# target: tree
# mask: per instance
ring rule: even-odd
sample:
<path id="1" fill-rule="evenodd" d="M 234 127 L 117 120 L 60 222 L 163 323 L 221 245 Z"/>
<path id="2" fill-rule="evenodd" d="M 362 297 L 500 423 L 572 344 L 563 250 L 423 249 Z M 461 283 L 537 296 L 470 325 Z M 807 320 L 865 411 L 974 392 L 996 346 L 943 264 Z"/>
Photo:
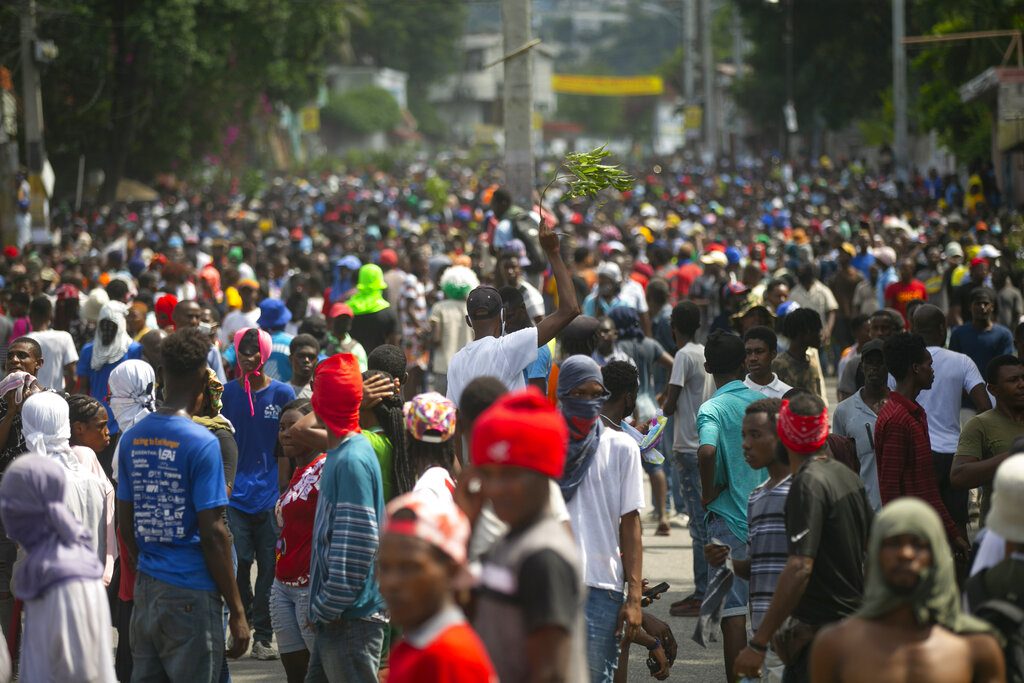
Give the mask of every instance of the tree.
<path id="1" fill-rule="evenodd" d="M 360 134 L 391 130 L 402 120 L 401 110 L 394 98 L 387 90 L 374 86 L 365 86 L 332 95 L 322 113 L 324 120 L 345 130 Z"/>

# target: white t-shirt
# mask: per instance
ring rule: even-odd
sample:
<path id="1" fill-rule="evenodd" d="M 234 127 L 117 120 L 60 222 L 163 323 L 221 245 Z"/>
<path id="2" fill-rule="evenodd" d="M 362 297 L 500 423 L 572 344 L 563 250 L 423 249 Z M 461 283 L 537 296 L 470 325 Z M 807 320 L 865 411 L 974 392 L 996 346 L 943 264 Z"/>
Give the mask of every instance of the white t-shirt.
<path id="1" fill-rule="evenodd" d="M 699 444 L 696 422 L 696 415 L 700 406 L 714 390 L 711 378 L 704 368 L 704 346 L 690 341 L 675 353 L 669 384 L 681 387 L 674 418 L 673 445 L 673 452 L 696 454 Z"/>
<path id="2" fill-rule="evenodd" d="M 454 501 L 453 495 L 455 490 L 455 483 L 450 474 L 445 468 L 436 466 L 428 469 L 418 478 L 414 485 L 413 492 L 419 492 L 424 491 L 430 493 L 439 500 L 443 500 Z"/>
<path id="3" fill-rule="evenodd" d="M 37 375 L 38 382 L 46 388 L 57 392 L 64 391 L 65 387 L 64 376 L 65 365 L 78 363 L 79 356 L 72 338 L 68 332 L 59 330 L 46 330 L 29 333 L 27 336 L 35 340 L 41 346 L 44 362 Z"/>
<path id="4" fill-rule="evenodd" d="M 449 362 L 448 373 L 447 397 L 458 405 L 464 388 L 474 379 L 484 376 L 493 376 L 503 382 L 509 391 L 525 388 L 524 369 L 537 358 L 538 349 L 537 328 L 531 327 L 499 337 L 487 337 L 471 342 L 455 353 Z"/>
<path id="5" fill-rule="evenodd" d="M 223 319 L 220 330 L 220 337 L 222 345 L 226 348 L 232 345 L 234 341 L 234 336 L 237 331 L 249 327 L 255 327 L 262 311 L 258 307 L 247 313 L 239 310 L 228 313 Z"/>
<path id="6" fill-rule="evenodd" d="M 604 590 L 622 591 L 625 581 L 620 545 L 620 521 L 622 516 L 643 509 L 645 504 L 641 458 L 637 443 L 624 433 L 605 427 L 602 431 L 597 450 L 574 496 L 566 503 L 574 536 L 579 550 L 584 572 L 584 583 L 588 586 Z"/>
<path id="7" fill-rule="evenodd" d="M 641 285 L 634 280 L 627 279 L 622 285 L 619 294 L 619 299 L 625 302 L 629 306 L 635 308 L 639 314 L 647 313 L 649 309 L 644 291 Z"/>
<path id="8" fill-rule="evenodd" d="M 757 392 L 762 394 L 767 398 L 776 398 L 781 399 L 792 387 L 779 379 L 777 375 L 773 374 L 773 380 L 766 385 L 759 384 L 753 380 L 749 373 L 744 380 L 744 384 L 749 388 Z"/>
<path id="9" fill-rule="evenodd" d="M 983 384 L 983 380 L 974 361 L 967 355 L 936 346 L 928 346 L 933 359 L 934 379 L 931 389 L 920 392 L 916 400 L 927 414 L 931 450 L 938 453 L 956 453 L 960 432 L 960 424 L 961 392 L 970 392 L 976 385 Z"/>

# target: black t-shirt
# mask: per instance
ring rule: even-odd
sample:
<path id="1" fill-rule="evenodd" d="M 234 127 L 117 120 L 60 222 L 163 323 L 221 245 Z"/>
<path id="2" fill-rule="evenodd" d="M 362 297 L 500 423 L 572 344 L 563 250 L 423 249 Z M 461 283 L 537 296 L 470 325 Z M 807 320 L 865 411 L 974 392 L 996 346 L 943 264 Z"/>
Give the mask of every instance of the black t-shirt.
<path id="1" fill-rule="evenodd" d="M 785 509 L 790 554 L 814 558 L 814 565 L 808 586 L 793 616 L 807 623 L 820 626 L 837 621 L 853 613 L 860 605 L 864 587 L 864 562 L 868 536 L 873 515 L 860 478 L 846 466 L 831 458 L 816 458 L 807 462 L 793 478 Z"/>
<path id="2" fill-rule="evenodd" d="M 351 336 L 362 345 L 367 355 L 377 347 L 388 343 L 388 338 L 398 330 L 398 318 L 393 306 L 373 313 L 354 316 L 350 332 Z"/>
<path id="3" fill-rule="evenodd" d="M 523 561 L 520 567 L 516 600 L 522 610 L 527 633 L 535 631 L 542 627 L 549 626 L 561 627 L 568 632 L 574 628 L 580 604 L 579 585 L 575 570 L 563 557 L 553 550 L 547 549 L 534 553 Z"/>

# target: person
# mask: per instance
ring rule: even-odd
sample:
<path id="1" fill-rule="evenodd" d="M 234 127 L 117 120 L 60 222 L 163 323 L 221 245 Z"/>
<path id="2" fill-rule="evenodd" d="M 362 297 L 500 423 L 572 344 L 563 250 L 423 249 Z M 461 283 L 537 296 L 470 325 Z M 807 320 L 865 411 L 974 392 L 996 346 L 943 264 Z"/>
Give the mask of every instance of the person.
<path id="1" fill-rule="evenodd" d="M 789 400 L 783 400 L 777 423 L 777 435 L 783 447 L 778 455 L 788 462 L 792 477 L 785 505 L 785 529 L 788 540 L 788 555 L 769 605 L 747 646 L 736 658 L 735 676 L 758 677 L 770 645 L 785 664 L 784 682 L 797 683 L 808 681 L 809 634 L 854 612 L 860 604 L 864 586 L 863 561 L 873 514 L 858 475 L 828 455 L 828 412 L 820 398 L 809 393 L 802 393 Z"/>
<path id="2" fill-rule="evenodd" d="M 560 255 L 558 236 L 548 227 L 541 225 L 540 242 L 549 259 L 559 297 L 558 308 L 535 326 L 503 336 L 502 300 L 497 289 L 482 285 L 472 291 L 467 298 L 467 323 L 474 331 L 474 340 L 455 353 L 449 364 L 447 397 L 457 404 L 466 385 L 478 376 L 493 375 L 502 380 L 511 391 L 526 386 L 522 371 L 537 358 L 537 348 L 546 345 L 580 313 L 570 275 Z"/>
<path id="3" fill-rule="evenodd" d="M 899 264 L 899 280 L 889 285 L 886 289 L 884 295 L 886 307 L 894 309 L 901 314 L 905 323 L 909 323 L 910 319 L 907 306 L 914 301 L 926 301 L 928 297 L 928 292 L 924 284 L 915 277 L 916 263 L 912 258 L 903 258 Z"/>
<path id="4" fill-rule="evenodd" d="M 951 544 L 959 554 L 965 554 L 969 546 L 965 533 L 961 531 L 941 499 L 936 478 L 926 416 L 916 398 L 921 391 L 931 388 L 934 377 L 931 356 L 922 337 L 908 333 L 900 333 L 886 340 L 882 346 L 886 366 L 895 379 L 897 388 L 889 393 L 889 399 L 878 413 L 874 436 L 880 495 L 883 505 L 894 499 L 905 496 L 917 496 L 932 505 L 940 516 L 950 538 Z"/>
<path id="5" fill-rule="evenodd" d="M 279 441 L 283 456 L 294 461 L 295 469 L 285 489 L 275 504 L 274 515 L 280 532 L 277 540 L 275 574 L 269 601 L 271 621 L 288 683 L 301 683 L 305 679 L 315 634 L 308 617 L 309 605 L 309 569 L 314 521 L 325 454 L 314 449 L 303 448 L 293 436 L 292 428 L 301 416 L 310 413 L 312 409 L 309 399 L 299 398 L 284 406 L 280 422 Z"/>
<path id="6" fill-rule="evenodd" d="M 350 332 L 354 316 L 351 307 L 342 302 L 332 304 L 329 311 L 331 324 L 331 334 L 328 340 L 329 350 L 326 355 L 333 355 L 337 353 L 351 353 L 356 356 L 362 369 L 365 373 L 367 366 L 367 353 L 363 346 L 352 338 Z"/>
<path id="7" fill-rule="evenodd" d="M 790 386 L 814 393 L 827 403 L 824 381 L 819 368 L 816 368 L 810 358 L 810 354 L 820 347 L 823 335 L 821 318 L 814 310 L 807 308 L 797 308 L 786 315 L 782 320 L 782 332 L 789 342 L 789 346 L 786 351 L 776 356 L 771 365 L 772 370 L 782 382 Z"/>
<path id="8" fill-rule="evenodd" d="M 609 311 L 616 307 L 629 305 L 628 301 L 621 296 L 623 281 L 623 277 L 621 269 L 617 263 L 610 261 L 603 261 L 596 269 L 597 283 L 590 294 L 583 301 L 582 311 L 584 315 L 598 318 L 607 315 Z"/>
<path id="9" fill-rule="evenodd" d="M 506 333 L 513 333 L 535 325 L 529 315 L 521 292 L 514 287 L 504 286 L 499 291 L 504 311 Z M 524 379 L 528 385 L 535 386 L 546 394 L 553 361 L 552 357 L 554 345 L 554 340 L 538 348 L 536 359 L 523 370 Z"/>
<path id="10" fill-rule="evenodd" d="M 799 304 L 802 309 L 809 309 L 817 313 L 821 324 L 819 341 L 818 345 L 811 345 L 812 348 L 819 349 L 828 344 L 835 326 L 837 313 L 839 306 L 831 290 L 819 280 L 815 264 L 805 263 L 800 266 L 797 271 L 797 286 L 790 291 L 789 299 Z"/>
<path id="11" fill-rule="evenodd" d="M 944 537 L 942 522 L 934 510 L 919 499 L 903 498 L 886 505 L 874 522 L 869 541 L 864 603 L 856 613 L 841 622 L 822 629 L 814 639 L 809 670 L 812 679 L 839 683 L 937 681 L 960 683 L 1005 681 L 1005 672 L 1000 647 L 989 625 L 961 611 L 950 549 Z"/>
<path id="12" fill-rule="evenodd" d="M 381 268 L 374 264 L 366 264 L 359 267 L 356 292 L 347 302 L 353 313 L 353 320 L 351 326 L 351 337 L 365 349 L 372 350 L 384 344 L 396 345 L 400 342 L 402 331 L 396 310 L 383 295 L 386 286 Z"/>
<path id="13" fill-rule="evenodd" d="M 261 311 L 256 304 L 260 289 L 259 283 L 252 278 L 241 278 L 235 286 L 240 298 L 240 306 L 239 310 L 233 310 L 225 315 L 221 324 L 220 335 L 220 343 L 223 348 L 228 348 L 233 344 L 234 336 L 239 330 L 257 326 Z"/>
<path id="14" fill-rule="evenodd" d="M 943 348 L 947 337 L 945 313 L 931 304 L 922 304 L 915 309 L 912 316 L 912 330 L 924 338 L 933 360 L 934 381 L 931 388 L 922 391 L 916 399 L 927 414 L 929 437 L 940 496 L 954 520 L 962 530 L 966 530 L 968 519 L 968 495 L 966 491 L 954 489 L 950 481 L 950 474 L 960 434 L 960 402 L 950 398 L 966 394 L 980 413 L 992 407 L 982 377 L 973 361 L 966 355 Z"/>
<path id="15" fill-rule="evenodd" d="M 747 506 L 747 516 L 749 528 L 747 559 L 735 559 L 732 564 L 736 575 L 749 581 L 751 630 L 756 632 L 769 606 L 785 562 L 788 540 L 785 527 L 785 502 L 790 488 L 791 474 L 788 466 L 778 456 L 777 418 L 782 403 L 780 399 L 769 398 L 756 401 L 747 406 L 742 426 L 744 456 L 751 468 L 767 470 L 768 479 L 751 492 Z M 783 666 L 777 655 L 770 649 L 765 655 L 764 672 L 760 680 L 781 683 Z M 728 548 L 718 544 L 708 544 L 704 550 L 710 565 L 717 567 L 724 563 L 729 553 Z"/>
<path id="16" fill-rule="evenodd" d="M 147 321 L 153 304 L 152 295 L 148 294 L 145 298 L 141 296 L 137 296 L 131 303 L 126 318 L 126 330 L 135 342 L 139 342 L 151 329 L 148 325 Z"/>
<path id="17" fill-rule="evenodd" d="M 903 319 L 896 310 L 889 309 L 879 309 L 869 316 L 869 338 L 884 340 L 904 330 Z M 860 367 L 861 357 L 857 352 L 851 356 L 840 377 L 837 389 L 837 397 L 840 402 L 853 395 L 863 385 Z"/>
<path id="18" fill-rule="evenodd" d="M 122 430 L 129 429 L 155 410 L 155 391 L 156 377 L 154 369 L 144 360 L 132 359 L 121 364 L 111 372 L 108 385 L 110 409 Z M 115 448 L 112 464 L 112 471 L 116 472 L 118 467 L 119 450 Z"/>
<path id="19" fill-rule="evenodd" d="M 177 303 L 173 308 L 172 319 L 175 329 L 200 328 L 203 321 L 203 309 L 196 300 L 185 300 Z M 224 369 L 222 356 L 219 349 L 212 342 L 207 359 L 208 365 L 216 374 L 218 378 L 222 383 L 226 381 L 226 375 Z"/>
<path id="20" fill-rule="evenodd" d="M 531 262 L 526 253 L 525 243 L 518 239 L 512 239 L 501 248 L 498 264 L 499 272 L 503 279 L 504 285 L 516 289 L 519 293 L 525 305 L 528 317 L 536 324 L 543 318 L 545 313 L 544 300 L 537 288 L 523 278 L 523 268 L 531 266 Z"/>
<path id="21" fill-rule="evenodd" d="M 641 625 L 642 561 L 640 511 L 645 505 L 639 447 L 633 439 L 622 432 L 619 424 L 635 401 L 637 386 L 615 387 L 621 391 L 610 410 L 612 418 L 602 414 L 603 404 L 612 399 L 603 382 L 602 370 L 594 360 L 585 356 L 571 356 L 562 363 L 558 381 L 558 396 L 560 409 L 570 430 L 564 475 L 558 481 L 565 500 L 583 568 L 583 577 L 587 590 L 584 612 L 587 628 L 587 658 L 591 682 L 612 683 L 619 656 L 617 635 L 631 640 Z M 665 508 L 663 490 L 661 508 Z"/>
<path id="22" fill-rule="evenodd" d="M 36 341 L 41 349 L 43 362 L 36 374 L 37 379 L 44 388 L 59 392 L 69 389 L 74 389 L 76 381 L 75 371 L 79 356 L 72 337 L 68 332 L 52 329 L 53 315 L 53 305 L 45 295 L 32 300 L 29 310 L 29 315 L 33 331 L 26 336 Z"/>
<path id="23" fill-rule="evenodd" d="M 390 652 L 388 679 L 391 683 L 419 683 L 423 681 L 442 683 L 497 683 L 497 675 L 482 642 L 466 621 L 454 598 L 454 591 L 466 583 L 467 545 L 470 533 L 469 520 L 451 499 L 439 498 L 423 490 L 398 497 L 387 506 L 388 521 L 382 533 L 378 560 L 381 592 L 387 604 L 393 623 L 402 629 L 402 638 Z"/>
<path id="24" fill-rule="evenodd" d="M 131 628 L 134 680 L 163 680 L 218 681 L 225 649 L 235 659 L 248 649 L 250 634 L 245 612 L 234 577 L 230 534 L 224 519 L 227 502 L 224 473 L 217 439 L 188 415 L 189 408 L 195 405 L 206 386 L 208 337 L 198 330 L 188 329 L 172 333 L 163 343 L 164 403 L 157 411 L 144 418 L 125 435 L 117 477 L 118 520 L 127 552 L 121 559 L 137 572 Z M 227 603 L 230 644 L 224 648 L 223 604 Z M 179 629 L 183 637 L 172 639 L 165 637 L 171 628 Z"/>
<path id="25" fill-rule="evenodd" d="M 707 510 L 706 531 L 708 539 L 718 539 L 727 544 L 734 559 L 746 559 L 748 537 L 747 502 L 752 491 L 767 478 L 767 473 L 755 471 L 744 459 L 742 445 L 742 423 L 747 405 L 763 397 L 743 384 L 745 351 L 744 343 L 739 336 L 717 330 L 709 337 L 705 352 L 705 369 L 712 377 L 717 391 L 698 408 L 696 421 L 699 439 L 698 457 L 703 507 Z M 736 657 L 746 640 L 746 620 L 748 597 L 748 582 L 737 577 L 723 603 L 721 627 L 724 641 L 723 653 L 727 678 L 731 677 Z"/>
<path id="26" fill-rule="evenodd" d="M 1014 353 L 1013 337 L 1009 330 L 994 321 L 995 292 L 987 287 L 979 287 L 972 291 L 969 298 L 971 315 L 970 321 L 954 329 L 950 337 L 950 350 L 966 354 L 974 361 L 979 371 L 983 373 L 993 358 Z"/>
<path id="27" fill-rule="evenodd" d="M 252 656 L 258 659 L 277 659 L 277 654 L 272 645 L 272 629 L 269 612 L 269 594 L 273 579 L 275 537 L 273 509 L 278 497 L 278 464 L 274 452 L 282 408 L 296 397 L 288 384 L 272 379 L 264 371 L 264 366 L 271 354 L 271 336 L 265 330 L 247 327 L 236 333 L 234 341 L 239 377 L 225 385 L 223 397 L 223 414 L 235 428 L 234 436 L 238 447 L 238 463 L 234 485 L 228 507 L 228 518 L 238 562 L 238 588 L 247 612 L 251 611 L 254 636 Z M 250 569 L 254 560 L 258 568 L 255 590 L 251 586 Z"/>
<path id="28" fill-rule="evenodd" d="M 747 372 L 744 383 L 747 387 L 767 397 L 780 399 L 793 388 L 781 380 L 772 370 L 772 365 L 778 354 L 778 340 L 776 335 L 770 328 L 763 326 L 755 326 L 747 331 L 743 336 L 745 351 L 745 364 Z"/>
<path id="29" fill-rule="evenodd" d="M 224 470 L 226 491 L 230 500 L 238 464 L 238 446 L 234 436 L 235 429 L 231 422 L 222 414 L 224 386 L 212 368 L 208 368 L 205 388 L 201 397 L 189 411 L 193 421 L 209 430 L 218 440 Z"/>
<path id="30" fill-rule="evenodd" d="M 599 317 L 595 348 L 591 356 L 600 366 L 616 360 L 628 362 L 632 360 L 625 352 L 617 347 L 618 331 L 614 321 L 606 315 Z"/>
<path id="31" fill-rule="evenodd" d="M 450 361 L 456 352 L 473 340 L 473 329 L 465 324 L 467 313 L 466 300 L 470 292 L 479 286 L 479 280 L 473 270 L 464 266 L 451 266 L 441 275 L 440 286 L 445 298 L 433 305 L 428 316 L 432 349 L 431 358 L 431 386 L 440 393 L 445 393 L 447 389 L 447 374 Z"/>
<path id="32" fill-rule="evenodd" d="M 363 435 L 370 443 L 377 457 L 380 466 L 385 503 L 397 495 L 411 490 L 416 479 L 408 481 L 404 490 L 399 491 L 397 466 L 406 461 L 407 438 L 400 384 L 391 374 L 383 370 L 376 369 L 363 372 L 363 398 L 361 403 L 359 420 Z"/>
<path id="33" fill-rule="evenodd" d="M 677 350 L 674 358 L 672 371 L 661 404 L 664 414 L 673 418 L 673 430 L 672 455 L 678 470 L 686 512 L 690 519 L 689 528 L 693 551 L 694 592 L 671 605 L 672 616 L 697 616 L 706 591 L 709 568 L 702 552 L 707 539 L 701 491 L 701 480 L 697 454 L 699 442 L 696 420 L 697 411 L 710 392 L 710 378 L 705 369 L 705 347 L 695 341 L 701 322 L 700 310 L 693 302 L 685 301 L 674 306 L 671 319 Z"/>
<path id="34" fill-rule="evenodd" d="M 81 446 L 92 450 L 96 453 L 101 452 L 109 445 L 110 439 L 107 418 L 107 411 L 101 403 L 90 396 L 83 394 L 73 394 L 68 396 L 67 401 L 69 405 L 69 420 L 71 428 L 70 444 L 73 448 Z"/>
<path id="35" fill-rule="evenodd" d="M 456 431 L 456 405 L 436 392 L 428 392 L 416 396 L 402 406 L 406 433 L 404 457 L 397 459 L 394 464 L 398 490 L 404 493 L 411 491 L 425 492 L 438 498 L 452 498 L 456 488 L 455 476 L 457 472 L 452 438 Z"/>
<path id="36" fill-rule="evenodd" d="M 868 342 L 861 348 L 861 365 L 865 385 L 852 396 L 840 402 L 833 415 L 833 434 L 853 439 L 855 444 L 860 476 L 873 512 L 881 509 L 881 501 L 875 452 L 874 436 L 878 413 L 889 399 L 888 370 L 885 362 L 882 340 L 876 339 Z"/>
<path id="37" fill-rule="evenodd" d="M 351 354 L 337 354 L 318 364 L 314 379 L 313 410 L 328 431 L 327 453 L 322 470 L 314 520 L 310 566 L 309 617 L 316 631 L 306 679 L 376 683 L 387 624 L 386 607 L 379 591 L 375 561 L 379 546 L 378 531 L 385 518 L 381 468 L 371 445 L 360 432 L 359 413 L 362 396 L 362 381 L 357 359 Z"/>
<path id="38" fill-rule="evenodd" d="M 655 372 L 656 368 L 671 369 L 674 359 L 656 339 L 645 336 L 636 309 L 629 307 L 621 307 L 611 311 L 608 316 L 615 325 L 617 338 L 616 348 L 627 356 L 628 360 L 636 367 L 639 379 L 639 387 L 637 412 L 641 420 L 645 421 L 653 417 L 656 411 L 655 398 L 658 392 L 658 388 L 655 383 Z"/>
<path id="39" fill-rule="evenodd" d="M 549 507 L 550 480 L 562 478 L 569 432 L 564 419 L 536 389 L 530 388 L 501 396 L 474 421 L 470 444 L 471 462 L 480 474 L 483 498 L 489 501 L 496 516 L 510 528 L 484 556 L 473 624 L 491 658 L 500 681 L 538 680 L 567 681 L 587 681 L 587 634 L 583 620 L 583 590 L 580 560 L 577 548 L 566 528 L 553 518 Z"/>
<path id="40" fill-rule="evenodd" d="M 949 474 L 950 485 L 966 494 L 971 489 L 980 487 L 982 491 L 980 506 L 980 520 L 984 525 L 992 502 L 991 493 L 991 484 L 1000 467 L 1015 451 L 1013 445 L 1016 439 L 1024 434 L 1024 363 L 1016 356 L 999 356 L 991 361 L 987 369 L 987 389 L 995 398 L 995 407 L 973 417 L 964 425 Z"/>
<path id="41" fill-rule="evenodd" d="M 110 373 L 119 364 L 127 360 L 141 358 L 143 349 L 140 343 L 133 342 L 127 333 L 125 319 L 127 308 L 123 303 L 112 301 L 103 306 L 100 311 L 94 340 L 82 348 L 77 367 L 77 373 L 79 380 L 79 392 L 89 394 L 101 402 L 109 411 L 108 427 L 111 438 L 111 446 L 103 453 L 96 454 L 108 475 L 112 473 L 111 466 L 113 451 L 120 433 L 120 429 L 107 402 L 107 390 Z"/>
<path id="42" fill-rule="evenodd" d="M 332 283 L 324 292 L 323 301 L 323 313 L 327 313 L 330 305 L 348 300 L 355 292 L 355 284 L 352 276 L 358 272 L 362 264 L 357 256 L 348 254 L 335 261 L 331 271 Z"/>
<path id="43" fill-rule="evenodd" d="M 64 501 L 67 495 L 66 470 L 55 460 L 37 455 L 25 455 L 9 467 L 0 483 L 0 515 L 5 531 L 25 552 L 14 574 L 14 592 L 26 605 L 19 661 L 19 679 L 26 681 L 80 681 L 84 683 L 103 683 L 115 680 L 110 613 L 102 580 L 104 566 L 89 543 L 90 534 L 68 509 Z M 0 657 L 0 679 L 10 680 L 10 661 Z"/>
<path id="44" fill-rule="evenodd" d="M 271 353 L 264 365 L 264 371 L 272 379 L 287 383 L 291 379 L 290 346 L 293 336 L 286 332 L 285 328 L 291 320 L 291 312 L 280 299 L 265 299 L 259 303 L 260 315 L 257 321 L 257 327 L 269 333 L 271 340 Z M 232 348 L 228 348 L 228 355 L 233 357 Z M 234 358 L 228 357 L 228 361 L 232 362 Z"/>
<path id="45" fill-rule="evenodd" d="M 1013 330 L 1024 317 L 1024 296 L 1019 289 L 1015 286 L 1014 279 L 1006 269 L 998 269 L 993 276 L 993 287 L 997 292 L 997 322 L 1008 329 Z"/>
<path id="46" fill-rule="evenodd" d="M 312 335 L 306 334 L 301 334 L 294 337 L 289 344 L 289 360 L 291 367 L 291 376 L 288 382 L 297 398 L 309 399 L 312 395 L 312 387 L 311 383 L 314 370 L 320 354 L 320 345 Z M 365 364 L 365 355 L 360 364 L 362 368 Z"/>

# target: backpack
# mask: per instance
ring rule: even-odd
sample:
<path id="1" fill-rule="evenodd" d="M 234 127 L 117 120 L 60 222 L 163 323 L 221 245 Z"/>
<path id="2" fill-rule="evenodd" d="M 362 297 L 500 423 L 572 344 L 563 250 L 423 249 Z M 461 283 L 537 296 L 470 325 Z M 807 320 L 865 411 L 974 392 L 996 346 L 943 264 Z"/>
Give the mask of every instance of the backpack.
<path id="1" fill-rule="evenodd" d="M 524 270 L 530 273 L 542 272 L 546 269 L 547 259 L 541 247 L 539 240 L 539 227 L 528 212 L 518 207 L 512 206 L 505 217 L 511 223 L 513 237 L 522 241 L 526 250 L 526 254 L 531 263 Z"/>
<path id="2" fill-rule="evenodd" d="M 996 598 L 996 591 L 990 591 L 985 578 L 990 569 L 985 569 L 969 579 L 966 585 L 966 593 L 972 614 L 993 626 L 1002 644 L 1006 668 L 1006 679 L 1008 683 L 1024 683 L 1024 606 L 1024 594 L 1018 594 L 1016 587 L 1006 586 L 1006 591 L 997 591 L 1002 595 Z"/>

